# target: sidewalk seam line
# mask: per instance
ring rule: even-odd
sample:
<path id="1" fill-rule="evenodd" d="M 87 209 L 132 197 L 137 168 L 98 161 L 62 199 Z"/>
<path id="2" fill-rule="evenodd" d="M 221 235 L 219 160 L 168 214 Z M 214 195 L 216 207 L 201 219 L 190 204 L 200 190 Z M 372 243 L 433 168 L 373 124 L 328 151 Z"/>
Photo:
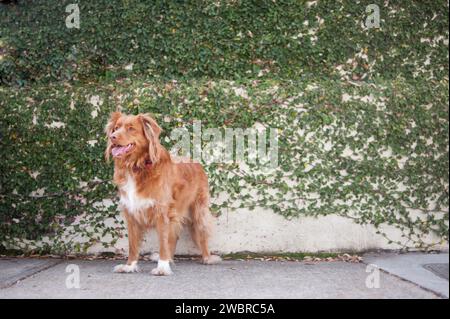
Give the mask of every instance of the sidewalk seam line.
<path id="1" fill-rule="evenodd" d="M 64 260 L 60 260 L 54 263 L 43 267 L 44 268 L 39 269 L 35 272 L 29 274 L 19 278 L 11 283 L 4 286 L 0 286 L 0 290 L 2 289 L 6 289 L 10 288 L 15 285 L 19 282 L 27 279 L 33 276 L 51 268 L 60 264 L 64 262 Z"/>
<path id="2" fill-rule="evenodd" d="M 423 286 L 408 279 L 402 277 L 396 274 L 390 272 L 377 266 L 379 270 L 386 274 L 390 275 L 399 279 L 403 281 L 408 282 L 428 292 L 429 292 L 442 299 L 448 299 L 448 297 L 444 295 L 429 288 Z M 363 261 L 363 262 L 365 265 L 369 265 L 369 263 Z"/>

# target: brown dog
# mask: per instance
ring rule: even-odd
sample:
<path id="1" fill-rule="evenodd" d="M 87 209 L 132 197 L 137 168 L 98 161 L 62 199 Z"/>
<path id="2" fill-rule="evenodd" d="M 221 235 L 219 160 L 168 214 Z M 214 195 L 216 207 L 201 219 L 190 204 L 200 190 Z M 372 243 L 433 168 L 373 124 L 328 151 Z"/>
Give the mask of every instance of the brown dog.
<path id="1" fill-rule="evenodd" d="M 137 265 L 139 254 L 140 245 L 146 231 L 153 227 L 157 230 L 159 241 L 159 258 L 157 268 L 152 270 L 152 275 L 168 275 L 172 273 L 169 262 L 173 259 L 179 234 L 183 224 L 188 224 L 194 241 L 201 251 L 203 263 L 208 264 L 219 262 L 221 257 L 209 254 L 208 241 L 211 230 L 211 217 L 209 209 L 209 190 L 207 177 L 201 165 L 197 163 L 174 163 L 168 151 L 160 144 L 159 139 L 161 129 L 153 118 L 149 114 L 125 115 L 119 112 L 113 112 L 106 127 L 108 142 L 105 154 L 107 161 L 112 153 L 114 160 L 114 183 L 119 187 L 120 205 L 127 223 L 129 242 L 129 254 L 127 264 L 115 266 L 114 272 L 133 272 L 138 270 Z"/>

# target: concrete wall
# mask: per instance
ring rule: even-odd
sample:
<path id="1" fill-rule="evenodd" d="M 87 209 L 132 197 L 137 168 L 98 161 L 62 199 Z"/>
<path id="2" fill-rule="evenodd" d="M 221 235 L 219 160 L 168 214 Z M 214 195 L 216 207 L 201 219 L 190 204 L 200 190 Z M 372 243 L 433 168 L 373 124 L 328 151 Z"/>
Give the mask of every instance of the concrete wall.
<path id="1" fill-rule="evenodd" d="M 242 209 L 242 210 L 226 212 L 216 219 L 215 232 L 210 245 L 212 251 L 222 253 L 246 251 L 259 252 L 318 252 L 322 251 L 337 252 L 350 251 L 359 252 L 374 249 L 400 249 L 398 245 L 388 243 L 384 237 L 377 235 L 374 227 L 369 225 L 359 225 L 346 218 L 334 215 L 318 217 L 303 217 L 289 220 L 268 210 L 259 210 L 251 211 Z M 189 236 L 188 231 L 184 231 L 178 244 L 177 254 L 198 254 L 199 252 L 193 244 Z M 103 251 L 113 251 L 119 253 L 126 253 L 128 249 L 127 244 L 127 238 L 122 238 L 114 248 L 106 249 L 99 245 L 91 248 L 90 253 L 97 253 Z M 144 252 L 155 252 L 158 248 L 156 235 L 153 230 L 147 237 L 142 250 Z M 384 228 L 391 239 L 400 240 L 401 236 L 395 228 Z M 443 250 L 448 250 L 448 245 L 442 245 L 436 248 Z M 429 242 L 437 241 L 437 238 L 430 236 Z"/>

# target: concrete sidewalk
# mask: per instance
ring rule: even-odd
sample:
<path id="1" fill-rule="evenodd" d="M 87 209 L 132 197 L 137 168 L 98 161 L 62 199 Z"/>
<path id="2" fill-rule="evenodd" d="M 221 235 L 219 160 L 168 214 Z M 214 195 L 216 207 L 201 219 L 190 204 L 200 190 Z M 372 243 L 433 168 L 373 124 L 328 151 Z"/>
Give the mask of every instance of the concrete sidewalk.
<path id="1" fill-rule="evenodd" d="M 404 254 L 390 253 L 372 253 L 366 255 L 364 258 L 365 263 L 372 264 L 389 273 L 414 283 L 421 287 L 434 292 L 445 298 L 449 298 L 449 254 L 437 254 L 411 253 Z"/>
<path id="2" fill-rule="evenodd" d="M 208 266 L 202 265 L 195 261 L 184 260 L 176 262 L 173 268 L 174 275 L 167 277 L 155 277 L 150 275 L 151 269 L 155 267 L 154 263 L 148 261 L 140 262 L 140 273 L 120 274 L 112 272 L 113 267 L 124 261 L 114 260 L 74 260 L 3 258 L 0 262 L 0 298 L 278 298 L 433 298 L 446 297 L 439 291 L 402 279 L 400 275 L 393 275 L 369 266 L 363 263 L 329 262 L 309 263 L 299 262 L 259 261 L 253 260 L 245 261 L 229 260 L 217 265 Z M 72 269 L 79 269 L 79 288 L 70 288 L 74 274 Z M 424 270 L 434 276 L 433 280 L 441 279 L 448 286 L 448 280 L 436 275 L 432 271 Z M 375 256 L 388 259 L 396 257 L 388 254 Z M 443 260 L 447 259 L 447 274 L 448 272 L 448 254 L 440 254 Z M 370 263 L 377 264 L 376 260 L 370 258 Z"/>

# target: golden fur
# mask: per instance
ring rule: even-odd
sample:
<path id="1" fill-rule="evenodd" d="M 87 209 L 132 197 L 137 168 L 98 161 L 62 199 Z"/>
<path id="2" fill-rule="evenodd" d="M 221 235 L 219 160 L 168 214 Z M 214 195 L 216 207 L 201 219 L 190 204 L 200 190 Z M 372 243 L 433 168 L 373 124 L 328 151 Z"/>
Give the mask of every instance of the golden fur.
<path id="1" fill-rule="evenodd" d="M 123 200 L 122 211 L 127 223 L 129 243 L 129 255 L 127 265 L 134 265 L 138 262 L 140 245 L 146 231 L 155 226 L 158 235 L 159 243 L 159 258 L 163 261 L 173 260 L 179 234 L 184 224 L 189 225 L 194 242 L 201 250 L 203 262 L 207 264 L 219 261 L 219 257 L 210 255 L 208 247 L 208 241 L 211 231 L 211 217 L 209 209 L 209 190 L 207 177 L 201 165 L 197 163 L 174 163 L 168 151 L 160 144 L 159 139 L 161 129 L 153 118 L 149 114 L 129 115 L 113 112 L 105 129 L 108 139 L 105 155 L 108 160 L 112 151 L 114 156 L 114 183 L 119 187 L 119 194 Z"/>

